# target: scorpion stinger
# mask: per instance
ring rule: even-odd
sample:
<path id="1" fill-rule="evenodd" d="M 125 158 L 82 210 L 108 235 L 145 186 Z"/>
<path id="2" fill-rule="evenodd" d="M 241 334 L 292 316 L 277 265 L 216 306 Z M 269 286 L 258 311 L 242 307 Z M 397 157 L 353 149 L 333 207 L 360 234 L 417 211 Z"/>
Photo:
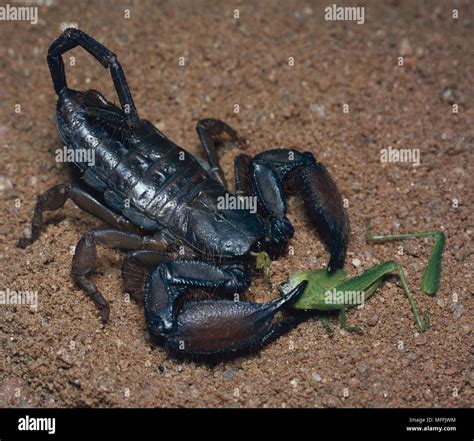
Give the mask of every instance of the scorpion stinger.
<path id="1" fill-rule="evenodd" d="M 131 122 L 136 122 L 140 120 L 130 91 L 123 71 L 114 53 L 80 30 L 73 28 L 68 28 L 63 33 L 50 47 L 48 51 L 47 59 L 53 82 L 56 94 L 59 95 L 64 88 L 67 88 L 64 63 L 61 55 L 79 45 L 83 48 L 99 61 L 106 68 L 110 68 L 112 78 L 123 110 L 128 116 Z"/>

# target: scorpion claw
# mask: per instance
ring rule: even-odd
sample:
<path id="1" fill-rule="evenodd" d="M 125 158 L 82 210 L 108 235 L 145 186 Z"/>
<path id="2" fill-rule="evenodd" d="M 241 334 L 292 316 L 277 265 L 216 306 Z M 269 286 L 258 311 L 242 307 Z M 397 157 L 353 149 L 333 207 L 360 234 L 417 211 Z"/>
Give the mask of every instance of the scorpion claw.
<path id="1" fill-rule="evenodd" d="M 275 260 L 282 255 L 287 245 L 289 239 L 293 236 L 294 232 L 293 226 L 291 224 L 288 220 L 272 217 L 267 220 L 265 228 L 266 229 L 265 236 L 267 248 L 269 252 L 270 257 Z"/>
<path id="2" fill-rule="evenodd" d="M 249 175 L 251 179 L 252 187 L 258 198 L 260 209 L 273 224 L 270 231 L 267 227 L 266 235 L 270 234 L 270 250 L 273 256 L 283 248 L 282 242 L 286 242 L 293 236 L 286 216 L 287 206 L 284 194 L 284 183 L 289 184 L 288 188 L 299 194 L 303 199 L 306 210 L 312 224 L 318 232 L 331 254 L 328 271 L 343 267 L 348 239 L 349 227 L 348 219 L 344 209 L 343 201 L 335 183 L 324 166 L 316 160 L 310 152 L 302 152 L 286 149 L 276 149 L 261 153 L 254 157 L 249 166 Z"/>
<path id="3" fill-rule="evenodd" d="M 327 268 L 328 272 L 332 272 L 339 268 L 343 268 L 346 253 L 349 231 L 349 224 L 347 216 L 345 212 L 342 198 L 333 180 L 328 172 L 322 164 L 314 160 L 314 163 L 302 167 L 294 176 L 295 183 L 300 190 L 302 194 L 306 210 L 312 223 L 315 227 L 330 253 L 330 259 Z"/>

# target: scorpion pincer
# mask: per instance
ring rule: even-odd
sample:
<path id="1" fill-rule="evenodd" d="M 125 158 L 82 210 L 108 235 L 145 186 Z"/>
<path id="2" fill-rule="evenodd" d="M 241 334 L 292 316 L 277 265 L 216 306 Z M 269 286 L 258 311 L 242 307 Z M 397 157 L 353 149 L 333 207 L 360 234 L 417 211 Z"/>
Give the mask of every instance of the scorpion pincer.
<path id="1" fill-rule="evenodd" d="M 125 290 L 143 304 L 148 330 L 153 339 L 185 354 L 234 353 L 264 344 L 300 323 L 308 315 L 292 312 L 276 323 L 271 323 L 274 315 L 297 299 L 305 289 L 305 281 L 283 297 L 265 304 L 225 299 L 180 301 L 186 291 L 200 289 L 226 298 L 244 292 L 250 285 L 251 252 L 266 251 L 274 260 L 283 254 L 294 231 L 287 217 L 286 190 L 299 193 L 303 198 L 307 214 L 330 252 L 328 272 L 344 266 L 349 227 L 339 191 L 326 169 L 311 153 L 287 149 L 277 149 L 261 152 L 254 157 L 241 153 L 235 158 L 235 194 L 228 190 L 216 151 L 216 141 L 224 133 L 243 148 L 247 147 L 235 130 L 218 119 L 202 119 L 197 124 L 197 131 L 207 160 L 195 157 L 171 141 L 147 120 L 139 117 L 123 71 L 114 54 L 84 32 L 70 27 L 49 47 L 47 59 L 57 97 L 56 121 L 60 136 L 66 148 L 77 151 L 82 149 L 93 153 L 94 163 L 77 161 L 70 164 L 71 179 L 69 184 L 56 185 L 38 197 L 32 222 L 31 237 L 21 239 L 18 245 L 24 248 L 37 240 L 45 211 L 58 210 L 69 198 L 82 209 L 107 223 L 110 227 L 90 230 L 78 241 L 72 263 L 71 277 L 96 303 L 104 323 L 109 319 L 109 305 L 89 276 L 96 261 L 96 245 L 128 251 L 122 268 Z M 79 45 L 110 70 L 121 106 L 114 105 L 96 90 L 76 91 L 68 87 L 62 55 Z M 234 208 L 224 209 L 218 203 L 225 196 L 256 198 L 258 208 L 254 211 Z"/>

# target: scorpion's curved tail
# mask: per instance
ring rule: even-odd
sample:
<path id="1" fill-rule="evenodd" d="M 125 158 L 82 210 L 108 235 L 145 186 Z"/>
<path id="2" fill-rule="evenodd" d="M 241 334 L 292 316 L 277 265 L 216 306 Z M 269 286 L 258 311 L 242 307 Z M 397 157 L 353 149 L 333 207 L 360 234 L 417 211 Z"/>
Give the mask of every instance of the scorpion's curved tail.
<path id="1" fill-rule="evenodd" d="M 106 68 L 110 68 L 112 78 L 123 110 L 131 121 L 138 121 L 139 117 L 130 91 L 123 71 L 120 64 L 117 60 L 115 54 L 99 43 L 87 34 L 75 28 L 67 28 L 51 45 L 48 51 L 47 60 L 56 94 L 59 95 L 63 89 L 67 88 L 67 83 L 65 73 L 65 68 L 62 55 L 79 45 L 94 57 Z"/>

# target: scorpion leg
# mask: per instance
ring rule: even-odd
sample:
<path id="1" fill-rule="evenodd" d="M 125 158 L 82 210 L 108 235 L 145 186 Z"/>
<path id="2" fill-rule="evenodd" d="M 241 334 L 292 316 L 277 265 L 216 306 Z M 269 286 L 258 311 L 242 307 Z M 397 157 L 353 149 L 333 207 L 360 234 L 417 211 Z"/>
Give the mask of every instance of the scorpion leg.
<path id="1" fill-rule="evenodd" d="M 112 78 L 123 110 L 131 122 L 136 122 L 140 120 L 130 91 L 123 71 L 114 53 L 80 30 L 73 28 L 67 28 L 51 45 L 48 51 L 47 59 L 53 81 L 54 86 L 57 96 L 67 86 L 64 63 L 61 55 L 79 45 L 88 52 L 100 62 L 104 67 L 110 69 Z"/>
<path id="2" fill-rule="evenodd" d="M 263 216 L 266 216 L 268 221 L 266 238 L 269 249 L 273 255 L 280 255 L 287 242 L 293 235 L 293 228 L 286 216 L 287 208 L 283 185 L 289 183 L 302 194 L 306 210 L 312 223 L 316 228 L 329 250 L 331 256 L 328 265 L 328 272 L 343 267 L 347 245 L 349 228 L 348 220 L 344 210 L 341 196 L 334 182 L 324 166 L 317 161 L 311 153 L 284 149 L 278 149 L 261 153 L 254 157 L 250 164 L 250 175 L 253 191 L 259 202 L 258 206 Z"/>
<path id="3" fill-rule="evenodd" d="M 137 232 L 138 230 L 133 224 L 123 217 L 115 213 L 103 205 L 83 189 L 66 184 L 60 184 L 51 188 L 39 196 L 36 204 L 32 221 L 31 232 L 31 238 L 21 238 L 16 245 L 21 248 L 25 248 L 37 240 L 39 236 L 41 226 L 43 222 L 43 212 L 48 211 L 55 211 L 62 207 L 68 199 L 71 199 L 78 207 L 91 214 L 103 221 L 115 227 L 129 231 Z"/>
<path id="4" fill-rule="evenodd" d="M 202 119 L 198 121 L 196 129 L 202 145 L 206 153 L 209 164 L 211 168 L 210 171 L 211 177 L 221 183 L 226 188 L 226 181 L 222 170 L 220 166 L 216 150 L 214 139 L 221 135 L 223 133 L 227 133 L 231 138 L 235 142 L 245 149 L 246 148 L 246 144 L 233 128 L 224 122 L 220 120 L 208 118 L 209 119 Z"/>
<path id="5" fill-rule="evenodd" d="M 129 232 L 122 231 L 117 229 L 108 229 L 104 228 L 91 230 L 83 236 L 77 244 L 73 260 L 71 273 L 75 283 L 79 286 L 89 295 L 99 308 L 101 317 L 104 322 L 108 321 L 110 309 L 107 301 L 98 290 L 93 282 L 89 279 L 89 275 L 96 261 L 97 254 L 96 249 L 97 245 L 100 244 L 111 248 L 125 250 L 148 249 L 158 251 L 165 251 L 167 245 L 150 236 L 142 236 Z"/>
<path id="6" fill-rule="evenodd" d="M 234 265 L 227 267 L 221 267 L 209 262 L 194 260 L 176 260 L 161 264 L 150 273 L 146 282 L 144 299 L 146 320 L 150 334 L 155 337 L 161 337 L 171 331 L 174 325 L 177 300 L 188 288 L 196 288 L 210 290 L 218 290 L 223 294 L 232 294 L 244 291 L 250 284 L 250 277 L 240 266 Z"/>

